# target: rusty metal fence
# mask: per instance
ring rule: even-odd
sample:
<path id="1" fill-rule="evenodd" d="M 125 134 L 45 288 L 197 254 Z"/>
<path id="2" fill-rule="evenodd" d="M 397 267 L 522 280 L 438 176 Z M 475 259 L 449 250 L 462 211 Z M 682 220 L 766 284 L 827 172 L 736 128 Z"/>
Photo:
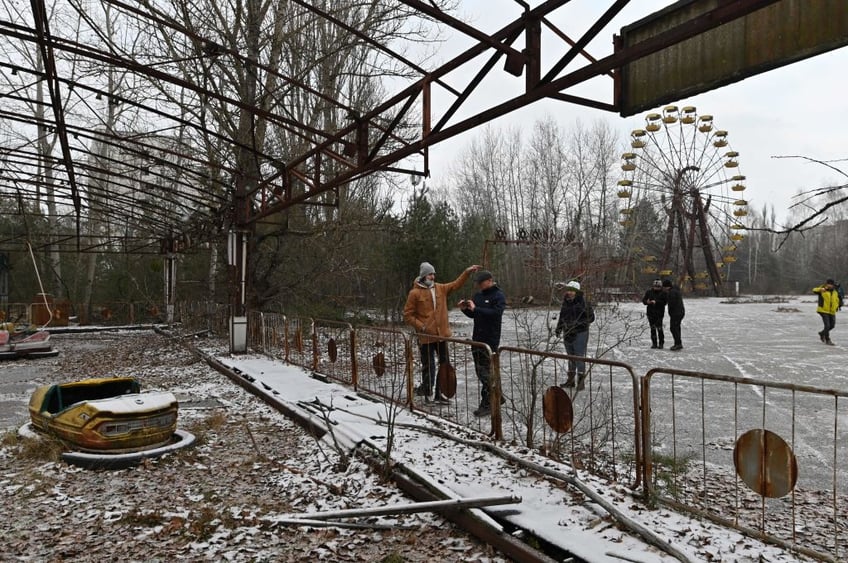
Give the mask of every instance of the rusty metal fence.
<path id="1" fill-rule="evenodd" d="M 628 479 L 634 489 L 641 481 L 641 426 L 639 418 L 639 381 L 631 367 L 623 363 L 594 358 L 579 358 L 565 354 L 501 346 L 498 353 L 501 383 L 509 408 L 503 411 L 503 438 L 544 452 L 552 457 L 570 461 L 573 466 L 616 480 Z M 575 382 L 575 387 L 566 387 L 569 360 L 585 361 L 587 374 L 582 386 Z"/>
<path id="2" fill-rule="evenodd" d="M 215 303 L 201 302 L 180 302 L 177 307 L 177 316 L 184 330 L 191 332 L 207 331 L 215 335 L 223 336 L 229 333 L 229 324 L 230 310 L 229 306 Z"/>
<path id="3" fill-rule="evenodd" d="M 410 398 L 410 408 L 438 416 L 464 426 L 493 435 L 498 433 L 497 426 L 491 425 L 492 421 L 497 421 L 497 416 L 476 416 L 474 412 L 481 404 L 481 387 L 475 371 L 472 351 L 479 348 L 491 362 L 492 352 L 487 345 L 466 339 L 450 338 L 441 338 L 448 348 L 449 366 L 439 366 L 435 374 L 440 392 L 450 400 L 442 402 L 412 394 Z M 414 364 L 409 367 L 413 388 L 423 382 L 423 368 L 420 356 L 417 334 L 412 340 L 413 353 L 410 359 Z M 492 415 L 496 415 L 497 406 L 493 405 Z M 433 382 L 433 391 L 438 386 Z"/>
<path id="4" fill-rule="evenodd" d="M 580 469 L 640 488 L 649 504 L 661 503 L 738 529 L 745 533 L 823 561 L 845 560 L 848 546 L 848 392 L 730 376 L 655 368 L 640 378 L 628 364 L 586 357 L 587 377 L 583 388 L 563 388 L 571 355 L 503 346 L 495 354 L 481 343 L 447 337 L 451 369 L 439 374 L 450 400 L 441 404 L 413 393 L 422 376 L 417 337 L 402 329 L 352 326 L 341 322 L 293 318 L 272 314 L 250 314 L 250 349 L 293 363 L 367 393 L 545 453 Z M 484 350 L 491 363 L 493 399 L 491 415 L 479 417 L 473 413 L 482 396 L 471 351 Z M 227 326 L 220 309 L 197 308 L 182 310 L 184 324 L 193 315 L 192 329 L 215 326 L 217 333 Z"/>
<path id="5" fill-rule="evenodd" d="M 642 379 L 642 393 L 644 440 L 645 491 L 649 498 L 739 529 L 752 536 L 765 539 L 817 559 L 839 561 L 848 555 L 848 392 L 730 376 L 666 369 L 652 369 Z"/>
<path id="6" fill-rule="evenodd" d="M 312 322 L 313 358 L 312 370 L 349 386 L 354 386 L 354 377 L 355 373 L 354 364 L 355 358 L 354 347 L 354 330 L 350 323 L 317 319 Z"/>
<path id="7" fill-rule="evenodd" d="M 353 331 L 354 358 L 352 378 L 357 389 L 393 402 L 406 405 L 411 403 L 413 393 L 411 384 L 412 352 L 410 341 L 405 332 L 399 330 L 374 327 L 358 327 Z"/>

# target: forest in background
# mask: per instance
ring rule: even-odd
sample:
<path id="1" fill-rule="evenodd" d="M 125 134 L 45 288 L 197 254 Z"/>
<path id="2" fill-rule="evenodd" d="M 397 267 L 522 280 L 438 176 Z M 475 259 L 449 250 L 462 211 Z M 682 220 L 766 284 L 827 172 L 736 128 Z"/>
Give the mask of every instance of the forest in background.
<path id="1" fill-rule="evenodd" d="M 589 293 L 615 288 L 626 294 L 640 293 L 656 275 L 643 273 L 622 230 L 617 193 L 622 154 L 629 148 L 613 117 L 591 123 L 561 123 L 548 116 L 520 130 L 490 126 L 478 132 L 454 162 L 449 185 L 420 181 L 410 190 L 410 177 L 386 172 L 357 179 L 314 206 L 300 205 L 263 219 L 250 234 L 248 307 L 325 318 L 349 317 L 364 309 L 396 321 L 420 261 L 434 263 L 440 281 L 450 281 L 470 263 L 482 263 L 493 271 L 512 303 L 545 303 L 555 299 L 555 283 L 578 277 Z M 3 142 L 34 147 L 32 163 L 11 163 L 31 170 L 40 194 L 32 200 L 13 190 L 0 192 L 0 265 L 8 274 L 7 302 L 29 303 L 42 291 L 71 304 L 75 315 L 104 303 L 136 303 L 149 308 L 162 308 L 164 255 L 128 253 L 105 242 L 112 225 L 98 187 L 106 180 L 94 173 L 83 182 L 82 231 L 104 243 L 86 252 L 60 252 L 47 241 L 51 232 L 74 229 L 74 217 L 51 198 L 52 181 L 44 156 L 57 152 L 56 132 L 40 127 L 22 129 L 3 121 Z M 404 77 L 400 65 L 311 14 L 250 0 L 232 11 L 206 1 L 174 17 L 233 49 L 249 44 L 257 59 L 319 91 L 336 93 L 352 107 L 369 108 L 386 94 L 386 81 Z M 827 210 L 825 221 L 808 230 L 784 234 L 766 194 L 753 188 L 745 238 L 725 276 L 745 294 L 804 293 L 827 277 L 848 279 L 844 250 L 846 213 L 837 205 Z M 110 4 L 93 2 L 82 19 L 102 20 L 112 36 L 84 38 L 93 44 L 103 41 L 145 60 L 156 58 L 169 71 L 193 81 L 206 81 L 227 95 L 269 113 L 278 111 L 326 132 L 340 128 L 350 117 L 322 99 L 279 83 L 277 75 L 218 65 L 215 57 L 196 58 L 196 46 L 171 43 L 151 29 L 129 29 Z M 204 129 L 179 128 L 156 141 L 209 163 L 208 178 L 233 170 L 258 178 L 273 173 L 274 166 L 307 149 L 311 143 L 257 114 L 246 128 L 245 116 L 228 114 L 215 100 L 189 100 L 185 106 L 185 121 L 202 121 Z M 227 209 L 220 209 L 220 222 L 205 225 L 204 240 L 177 253 L 177 300 L 229 302 L 232 283 L 226 255 Z M 396 4 L 344 0 L 325 7 L 346 24 L 387 45 L 403 37 L 436 47 L 439 30 Z M 169 96 L 167 91 L 141 93 L 118 70 L 100 68 L 66 53 L 57 63 L 69 76 L 102 76 L 115 100 L 127 95 Z M 156 124 L 134 122 L 133 107 L 91 95 L 87 103 L 102 107 L 101 122 L 91 124 L 92 130 L 150 132 Z M 131 180 L 132 201 L 142 218 L 152 201 L 167 199 L 169 177 L 156 173 Z M 788 212 L 786 225 L 796 224 L 840 198 L 840 187 L 805 186 L 816 196 Z M 121 157 L 106 144 L 90 147 L 97 167 L 120 167 Z M 262 154 L 275 155 L 274 162 L 261 162 L 217 141 L 218 136 L 261 149 Z M 663 210 L 645 209 L 645 238 L 662 238 Z M 197 200 L 227 201 L 233 194 L 218 192 L 221 183 L 195 186 Z M 56 25 L 81 26 L 81 13 L 55 6 Z M 44 68 L 37 51 L 18 53 L 34 68 Z M 18 85 L 19 76 L 3 75 L 12 87 L 40 89 L 40 83 Z M 48 104 L 40 103 L 28 107 L 38 123 Z M 196 166 L 195 160 L 186 159 L 180 166 Z M 43 90 L 31 96 L 44 101 Z M 245 25 L 258 18 L 261 25 Z"/>
<path id="2" fill-rule="evenodd" d="M 622 144 L 609 122 L 599 121 L 587 127 L 577 123 L 566 128 L 550 120 L 536 122 L 530 132 L 486 129 L 455 162 L 455 186 L 431 186 L 426 180 L 415 185 L 411 196 L 396 206 L 388 195 L 377 207 L 371 197 L 356 197 L 363 190 L 351 190 L 345 203 L 334 214 L 300 215 L 297 229 L 286 232 L 257 231 L 252 269 L 254 276 L 251 305 L 264 310 L 331 318 L 354 315 L 359 310 L 377 311 L 384 318 L 397 320 L 408 290 L 422 260 L 435 264 L 438 281 L 452 281 L 468 264 L 481 263 L 493 270 L 513 304 L 556 300 L 555 283 L 579 277 L 589 293 L 616 287 L 626 295 L 640 294 L 656 275 L 640 273 L 637 261 L 618 261 L 627 254 L 616 212 L 614 195 Z M 848 280 L 848 260 L 844 252 L 848 223 L 840 206 L 829 209 L 827 220 L 807 231 L 785 234 L 768 205 L 754 206 L 768 195 L 752 193 L 753 202 L 748 231 L 727 274 L 743 294 L 804 294 L 827 277 Z M 163 256 L 100 253 L 93 292 L 95 302 L 133 302 L 153 305 L 162 303 Z M 227 302 L 228 272 L 223 241 L 217 250 L 206 244 L 179 254 L 177 299 Z M 55 276 L 44 253 L 33 254 L 47 293 L 78 303 L 84 289 L 87 254 L 62 254 L 62 277 Z M 29 302 L 40 289 L 29 250 L 4 248 L 10 267 L 10 302 Z M 555 217 L 554 237 L 522 225 L 532 225 L 533 209 Z M 29 231 L 37 241 L 39 230 L 50 227 L 29 216 Z M 819 196 L 809 204 L 819 207 L 839 194 L 838 190 Z M 788 223 L 796 224 L 805 218 L 798 209 L 790 211 Z"/>

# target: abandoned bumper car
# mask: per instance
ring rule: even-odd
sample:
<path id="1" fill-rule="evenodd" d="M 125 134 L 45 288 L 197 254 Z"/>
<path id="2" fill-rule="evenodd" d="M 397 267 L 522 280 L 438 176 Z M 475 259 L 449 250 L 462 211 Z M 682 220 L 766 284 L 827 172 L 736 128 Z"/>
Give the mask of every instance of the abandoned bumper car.
<path id="1" fill-rule="evenodd" d="M 50 333 L 45 330 L 19 330 L 11 323 L 0 323 L 0 360 L 7 359 L 50 357 L 58 355 L 58 350 L 54 350 L 50 341 Z"/>
<path id="2" fill-rule="evenodd" d="M 30 423 L 21 428 L 21 434 L 28 437 L 44 434 L 57 438 L 72 451 L 62 454 L 66 461 L 79 464 L 119 466 L 156 456 L 190 445 L 195 439 L 191 434 L 177 430 L 178 401 L 172 393 L 159 391 L 142 393 L 138 379 L 130 377 L 101 378 L 41 386 L 34 391 L 29 401 Z"/>

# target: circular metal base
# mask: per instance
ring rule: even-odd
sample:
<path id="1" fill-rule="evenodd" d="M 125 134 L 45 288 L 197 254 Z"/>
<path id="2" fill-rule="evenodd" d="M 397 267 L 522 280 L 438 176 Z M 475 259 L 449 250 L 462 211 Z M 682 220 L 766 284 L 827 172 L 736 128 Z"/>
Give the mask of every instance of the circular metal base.
<path id="1" fill-rule="evenodd" d="M 169 443 L 158 447 L 131 453 L 96 453 L 73 451 L 62 453 L 62 459 L 67 463 L 87 468 L 94 468 L 117 469 L 128 467 L 137 463 L 144 459 L 153 458 L 182 449 L 193 444 L 195 440 L 195 436 L 189 432 L 177 429 Z M 43 436 L 34 428 L 31 422 L 23 425 L 18 431 L 18 435 L 24 438 L 34 438 L 39 439 Z"/>

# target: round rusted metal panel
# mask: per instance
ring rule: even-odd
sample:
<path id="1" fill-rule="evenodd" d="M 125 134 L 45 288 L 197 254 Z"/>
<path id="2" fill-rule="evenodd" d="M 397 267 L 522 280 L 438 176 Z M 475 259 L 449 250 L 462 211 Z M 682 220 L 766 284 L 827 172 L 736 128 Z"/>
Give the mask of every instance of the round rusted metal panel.
<path id="1" fill-rule="evenodd" d="M 372 364 L 374 371 L 378 377 L 384 375 L 386 370 L 386 364 L 385 357 L 383 352 L 379 352 L 375 354 L 372 360 Z"/>
<path id="2" fill-rule="evenodd" d="M 796 457 L 787 443 L 778 435 L 768 430 L 760 429 L 752 429 L 740 436 L 734 448 L 734 462 L 738 476 L 753 490 L 763 496 L 771 498 L 780 498 L 792 491 L 797 483 L 798 471 Z"/>
<path id="3" fill-rule="evenodd" d="M 559 433 L 569 432 L 573 426 L 573 408 L 571 399 L 563 389 L 557 386 L 551 386 L 546 391 L 543 398 L 543 414 L 546 422 L 553 430 Z"/>
<path id="4" fill-rule="evenodd" d="M 329 358 L 331 363 L 335 363 L 337 359 L 338 355 L 337 346 L 336 341 L 331 337 L 327 343 L 327 349 Z"/>
<path id="5" fill-rule="evenodd" d="M 448 398 L 453 398 L 456 393 L 457 383 L 456 379 L 455 368 L 450 363 L 445 363 L 440 365 L 437 376 L 439 389 L 444 396 Z"/>

